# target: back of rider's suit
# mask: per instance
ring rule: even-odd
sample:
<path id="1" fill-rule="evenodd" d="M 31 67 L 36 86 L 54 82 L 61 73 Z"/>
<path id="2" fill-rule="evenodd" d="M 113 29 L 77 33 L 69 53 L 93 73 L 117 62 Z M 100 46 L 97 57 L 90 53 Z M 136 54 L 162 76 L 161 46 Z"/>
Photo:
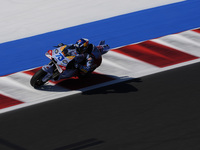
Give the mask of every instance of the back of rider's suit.
<path id="1" fill-rule="evenodd" d="M 92 44 L 90 44 L 88 49 L 89 49 L 87 54 L 86 55 L 86 62 L 85 64 L 80 66 L 79 68 L 82 74 L 85 74 L 90 73 L 96 69 L 98 67 L 99 67 L 102 61 L 102 55 L 99 49 L 97 48 L 99 47 L 97 47 Z"/>

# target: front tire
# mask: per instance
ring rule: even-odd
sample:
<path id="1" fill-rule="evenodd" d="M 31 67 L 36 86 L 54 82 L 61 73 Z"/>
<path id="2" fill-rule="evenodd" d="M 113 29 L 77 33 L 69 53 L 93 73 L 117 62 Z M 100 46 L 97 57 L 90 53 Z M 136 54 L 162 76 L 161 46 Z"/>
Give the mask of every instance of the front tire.
<path id="1" fill-rule="evenodd" d="M 44 85 L 42 84 L 46 83 L 41 80 L 46 76 L 47 72 L 43 71 L 45 70 L 40 69 L 40 70 L 36 72 L 33 76 L 30 81 L 30 84 L 35 88 L 39 88 L 37 87 Z"/>

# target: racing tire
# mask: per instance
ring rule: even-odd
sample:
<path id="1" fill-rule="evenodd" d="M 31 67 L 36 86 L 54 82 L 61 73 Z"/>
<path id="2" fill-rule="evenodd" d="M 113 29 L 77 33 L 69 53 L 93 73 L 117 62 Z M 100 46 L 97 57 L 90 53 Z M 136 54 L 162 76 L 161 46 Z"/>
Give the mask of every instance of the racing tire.
<path id="1" fill-rule="evenodd" d="M 46 75 L 48 73 L 43 70 L 41 69 L 35 73 L 32 77 L 30 81 L 30 84 L 35 88 L 37 88 L 43 85 L 44 85 L 45 81 L 44 83 L 42 80 Z"/>

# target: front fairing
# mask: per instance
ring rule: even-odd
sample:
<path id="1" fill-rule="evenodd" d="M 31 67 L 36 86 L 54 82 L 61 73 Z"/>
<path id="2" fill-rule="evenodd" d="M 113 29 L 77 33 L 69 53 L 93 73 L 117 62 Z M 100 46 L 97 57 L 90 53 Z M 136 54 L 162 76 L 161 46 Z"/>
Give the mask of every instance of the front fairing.
<path id="1" fill-rule="evenodd" d="M 65 49 L 66 45 L 61 47 L 60 47 L 53 50 L 50 50 L 45 54 L 49 59 L 54 60 L 56 66 L 59 72 L 61 73 L 66 70 L 66 68 L 69 63 L 70 62 L 76 57 L 74 56 L 64 56 L 66 55 L 63 50 Z"/>

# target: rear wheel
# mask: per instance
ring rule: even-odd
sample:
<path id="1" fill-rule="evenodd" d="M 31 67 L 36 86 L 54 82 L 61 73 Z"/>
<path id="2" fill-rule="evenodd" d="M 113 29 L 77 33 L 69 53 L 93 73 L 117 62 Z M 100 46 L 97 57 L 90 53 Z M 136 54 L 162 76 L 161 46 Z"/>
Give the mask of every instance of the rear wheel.
<path id="1" fill-rule="evenodd" d="M 36 88 L 44 84 L 45 82 L 42 81 L 42 80 L 46 75 L 48 73 L 43 70 L 41 69 L 35 73 L 31 79 L 30 84 L 35 88 Z"/>

